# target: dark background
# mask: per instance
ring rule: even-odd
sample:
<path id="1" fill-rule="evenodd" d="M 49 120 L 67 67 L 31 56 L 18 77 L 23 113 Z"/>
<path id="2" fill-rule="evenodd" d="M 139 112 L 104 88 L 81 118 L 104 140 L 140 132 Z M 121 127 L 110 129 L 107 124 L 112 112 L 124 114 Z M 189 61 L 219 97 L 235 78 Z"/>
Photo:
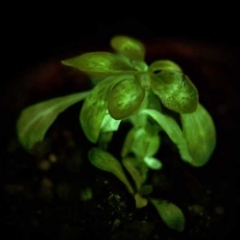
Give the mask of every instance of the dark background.
<path id="1" fill-rule="evenodd" d="M 130 35 L 143 41 L 150 39 L 168 37 L 188 39 L 200 42 L 218 44 L 229 47 L 235 51 L 239 51 L 239 38 L 238 33 L 239 19 L 236 6 L 230 5 L 222 5 L 212 6 L 198 3 L 183 5 L 179 6 L 170 2 L 169 4 L 158 2 L 155 4 L 146 2 L 133 4 L 122 2 L 111 2 L 105 5 L 101 2 L 97 3 L 93 2 L 79 2 L 77 6 L 65 3 L 53 5 L 36 3 L 18 6 L 14 4 L 8 8 L 2 8 L 5 15 L 1 24 L 2 42 L 1 46 L 4 60 L 4 70 L 7 70 L 9 75 L 28 68 L 52 57 L 63 53 L 67 51 L 71 51 L 91 45 L 96 46 L 108 46 L 109 40 L 113 35 L 120 34 Z M 4 81 L 10 81 L 6 79 Z"/>

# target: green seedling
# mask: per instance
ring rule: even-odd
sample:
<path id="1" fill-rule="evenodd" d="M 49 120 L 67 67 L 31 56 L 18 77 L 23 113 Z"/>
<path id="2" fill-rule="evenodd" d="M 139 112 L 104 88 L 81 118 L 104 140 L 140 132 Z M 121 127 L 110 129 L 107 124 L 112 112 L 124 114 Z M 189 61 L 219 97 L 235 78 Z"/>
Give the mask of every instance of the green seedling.
<path id="1" fill-rule="evenodd" d="M 116 53 L 102 52 L 87 53 L 61 62 L 65 65 L 75 68 L 88 75 L 92 82 L 93 86 L 91 90 L 49 100 L 34 105 L 23 110 L 17 123 L 17 131 L 20 142 L 27 150 L 31 150 L 36 143 L 43 141 L 46 132 L 61 112 L 77 102 L 84 101 L 80 113 L 79 121 L 87 139 L 97 145 L 89 153 L 89 160 L 95 167 L 113 174 L 125 185 L 128 191 L 135 199 L 137 208 L 145 207 L 150 201 L 157 210 L 162 219 L 169 227 L 178 231 L 183 231 L 185 222 L 184 214 L 176 205 L 165 200 L 151 198 L 152 185 L 145 185 L 149 170 L 161 170 L 163 164 L 155 156 L 161 145 L 161 133 L 165 132 L 178 149 L 182 160 L 195 167 L 200 167 L 207 163 L 215 147 L 216 141 L 216 134 L 213 120 L 207 111 L 199 102 L 198 90 L 177 64 L 169 60 L 158 60 L 148 66 L 144 61 L 145 51 L 144 45 L 137 40 L 126 36 L 116 36 L 111 41 L 111 45 Z M 114 132 L 118 130 L 120 123 L 129 121 L 132 127 L 127 134 L 120 154 L 122 159 L 116 159 L 107 147 L 114 136 Z M 131 184 L 126 175 L 126 170 L 132 178 L 135 186 Z M 179 121 L 175 119 L 177 113 Z M 174 111 L 175 114 L 166 114 Z"/>

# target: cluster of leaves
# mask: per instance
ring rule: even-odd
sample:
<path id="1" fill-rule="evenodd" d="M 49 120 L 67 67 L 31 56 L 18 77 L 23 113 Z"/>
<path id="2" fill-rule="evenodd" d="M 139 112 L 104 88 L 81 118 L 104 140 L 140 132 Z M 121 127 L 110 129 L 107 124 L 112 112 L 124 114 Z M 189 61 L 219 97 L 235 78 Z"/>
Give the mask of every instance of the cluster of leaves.
<path id="1" fill-rule="evenodd" d="M 216 136 L 214 124 L 211 117 L 207 111 L 198 101 L 198 90 L 177 64 L 169 60 L 158 60 L 148 66 L 144 61 L 145 51 L 144 45 L 136 39 L 124 36 L 116 36 L 111 41 L 111 45 L 117 53 L 101 52 L 87 53 L 61 62 L 65 65 L 76 68 L 88 75 L 92 81 L 94 86 L 92 90 L 53 99 L 33 105 L 23 110 L 17 124 L 17 130 L 20 141 L 27 150 L 31 149 L 37 142 L 42 141 L 48 129 L 60 113 L 77 102 L 84 100 L 80 115 L 80 124 L 87 138 L 98 146 L 90 150 L 89 155 L 90 162 L 99 169 L 113 173 L 120 180 L 125 184 L 128 190 L 134 197 L 138 208 L 145 207 L 149 201 L 155 206 L 164 222 L 171 228 L 180 231 L 184 230 L 184 216 L 181 210 L 174 204 L 162 199 L 157 199 L 142 197 L 151 193 L 151 186 L 145 185 L 148 169 L 161 169 L 162 165 L 161 161 L 154 156 L 158 151 L 161 144 L 161 132 L 164 131 L 178 148 L 182 160 L 196 167 L 204 165 L 209 159 L 216 143 Z M 122 149 L 120 161 L 107 151 L 108 144 L 111 140 L 114 131 L 117 131 L 121 121 L 128 121 L 133 125 L 125 139 Z M 180 124 L 171 116 L 166 113 L 166 109 L 179 114 Z M 124 172 L 123 165 L 134 181 L 136 186 L 131 185 Z"/>

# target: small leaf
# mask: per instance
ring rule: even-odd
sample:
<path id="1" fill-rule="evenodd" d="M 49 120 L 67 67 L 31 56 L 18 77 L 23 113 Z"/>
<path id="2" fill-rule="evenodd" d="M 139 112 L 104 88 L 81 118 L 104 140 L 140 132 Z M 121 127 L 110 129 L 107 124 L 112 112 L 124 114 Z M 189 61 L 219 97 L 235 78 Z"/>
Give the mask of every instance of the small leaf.
<path id="1" fill-rule="evenodd" d="M 136 208 L 141 208 L 145 207 L 148 203 L 148 200 L 142 197 L 140 194 L 136 193 L 134 196 L 136 204 Z"/>
<path id="2" fill-rule="evenodd" d="M 139 41 L 130 37 L 124 36 L 117 36 L 113 38 L 112 37 L 111 44 L 112 48 L 116 50 L 119 53 L 131 60 L 140 60 L 142 61 L 144 59 L 145 51 L 144 45 Z"/>
<path id="3" fill-rule="evenodd" d="M 171 70 L 180 71 L 180 72 L 182 71 L 179 65 L 178 66 L 175 62 L 168 60 L 160 60 L 153 62 L 149 67 L 149 72 L 154 73 L 161 72 L 159 71 L 166 70 Z"/>
<path id="4" fill-rule="evenodd" d="M 115 175 L 118 179 L 124 183 L 128 190 L 131 194 L 134 194 L 134 191 L 131 185 L 126 177 L 121 165 L 120 162 L 109 153 L 99 148 L 95 148 L 91 149 L 88 155 L 90 162 L 96 167 L 104 171 L 110 172 Z"/>
<path id="5" fill-rule="evenodd" d="M 197 107 L 198 103 L 198 92 L 196 88 L 187 76 L 182 73 L 178 71 L 168 70 L 164 70 L 156 74 L 152 74 L 152 83 L 151 83 L 153 91 L 160 99 L 163 105 L 169 109 L 175 111 L 179 113 L 190 113 L 195 111 Z"/>
<path id="6" fill-rule="evenodd" d="M 153 205 L 154 205 L 163 221 L 168 227 L 177 231 L 181 232 L 184 230 L 185 224 L 185 218 L 181 209 L 174 204 L 166 201 L 165 200 L 151 199 L 150 200 Z"/>
<path id="7" fill-rule="evenodd" d="M 162 164 L 161 161 L 156 158 L 152 157 L 146 157 L 145 156 L 144 161 L 147 165 L 148 167 L 154 170 L 158 170 L 162 168 Z"/>
<path id="8" fill-rule="evenodd" d="M 121 153 L 121 155 L 123 158 L 127 156 L 131 151 L 131 147 L 134 140 L 134 136 L 137 129 L 136 128 L 132 128 L 127 134 L 125 139 L 123 145 Z"/>
<path id="9" fill-rule="evenodd" d="M 181 114 L 181 118 L 183 133 L 187 142 L 188 149 L 190 154 L 194 160 L 192 164 L 199 167 L 205 164 L 209 159 L 215 147 L 216 143 L 216 133 L 214 123 L 211 117 L 207 111 L 203 106 L 199 104 L 198 108 L 195 112 L 188 114 Z"/>
<path id="10" fill-rule="evenodd" d="M 113 88 L 109 94 L 108 99 L 108 109 L 111 116 L 115 119 L 122 119 L 126 118 L 130 116 L 140 108 L 142 102 L 143 102 L 145 95 L 145 90 L 141 87 L 139 83 L 135 78 L 131 77 L 128 78 L 130 79 L 126 79 L 116 84 Z"/>
<path id="11" fill-rule="evenodd" d="M 107 106 L 107 97 L 112 85 L 116 84 L 117 82 L 122 80 L 122 79 L 121 75 L 120 77 L 111 77 L 107 78 L 103 81 L 96 85 L 90 93 L 89 95 L 84 102 L 83 106 L 80 113 L 80 120 L 82 128 L 87 138 L 92 142 L 97 142 L 100 133 L 103 127 L 104 131 L 106 127 L 104 121 L 108 121 L 105 117 L 108 115 Z M 113 124 L 115 128 L 118 123 L 120 122 L 116 122 Z"/>
<path id="12" fill-rule="evenodd" d="M 143 180 L 141 172 L 138 170 L 136 164 L 137 166 L 138 160 L 133 158 L 127 157 L 128 158 L 123 158 L 122 161 L 124 166 L 127 170 L 131 176 L 135 183 L 137 190 L 140 190 L 141 186 L 143 182 Z"/>
<path id="13" fill-rule="evenodd" d="M 141 196 L 144 195 L 150 195 L 153 191 L 153 186 L 151 185 L 143 185 L 139 191 L 138 191 Z"/>
<path id="14" fill-rule="evenodd" d="M 134 133 L 134 140 L 132 143 L 131 149 L 135 154 L 135 155 L 143 158 L 146 157 L 150 157 L 156 154 L 160 146 L 160 138 L 158 135 L 158 131 L 153 134 L 154 133 L 150 133 L 144 128 L 138 128 Z"/>
<path id="15" fill-rule="evenodd" d="M 169 137 L 178 148 L 182 159 L 190 163 L 191 164 L 193 163 L 193 159 L 189 153 L 187 143 L 182 131 L 176 121 L 176 120 L 169 116 L 163 114 L 155 110 L 151 109 L 144 109 L 146 110 L 142 110 L 139 114 L 146 114 L 152 117 L 162 128 L 167 134 Z"/>
<path id="16" fill-rule="evenodd" d="M 88 96 L 89 92 L 83 92 L 56 98 L 39 103 L 31 106 L 23 110 L 17 123 L 17 128 L 18 138 L 25 148 L 30 150 L 36 143 L 42 141 L 47 131 L 53 122 L 55 121 L 59 114 L 65 110 L 72 105 L 82 100 Z"/>
<path id="17" fill-rule="evenodd" d="M 62 61 L 63 64 L 69 66 L 76 68 L 92 76 L 108 76 L 125 74 L 134 73 L 135 71 L 129 64 L 119 58 L 115 55 L 111 53 L 105 52 L 93 52 L 91 53 L 86 53 L 76 57 Z"/>

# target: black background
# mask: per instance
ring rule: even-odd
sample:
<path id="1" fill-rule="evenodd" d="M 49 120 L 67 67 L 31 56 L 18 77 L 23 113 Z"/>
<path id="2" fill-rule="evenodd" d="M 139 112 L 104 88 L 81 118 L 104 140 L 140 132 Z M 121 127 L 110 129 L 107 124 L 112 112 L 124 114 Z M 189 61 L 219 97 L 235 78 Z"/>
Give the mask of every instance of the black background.
<path id="1" fill-rule="evenodd" d="M 2 57 L 4 64 L 4 70 L 7 70 L 8 75 L 37 64 L 47 59 L 65 52 L 91 45 L 96 46 L 108 46 L 109 40 L 113 35 L 120 34 L 130 35 L 143 41 L 149 39 L 169 37 L 189 39 L 200 42 L 218 44 L 229 47 L 235 51 L 239 51 L 239 40 L 238 31 L 239 19 L 236 6 L 230 5 L 222 5 L 213 6 L 197 3 L 184 5 L 180 4 L 156 2 L 155 4 L 147 2 L 133 4 L 122 2 L 109 2 L 109 4 L 90 2 L 79 2 L 76 6 L 69 3 L 60 3 L 52 5 L 35 2 L 34 4 L 16 5 L 15 3 L 7 7 L 2 9 L 4 13 L 1 23 Z"/>

